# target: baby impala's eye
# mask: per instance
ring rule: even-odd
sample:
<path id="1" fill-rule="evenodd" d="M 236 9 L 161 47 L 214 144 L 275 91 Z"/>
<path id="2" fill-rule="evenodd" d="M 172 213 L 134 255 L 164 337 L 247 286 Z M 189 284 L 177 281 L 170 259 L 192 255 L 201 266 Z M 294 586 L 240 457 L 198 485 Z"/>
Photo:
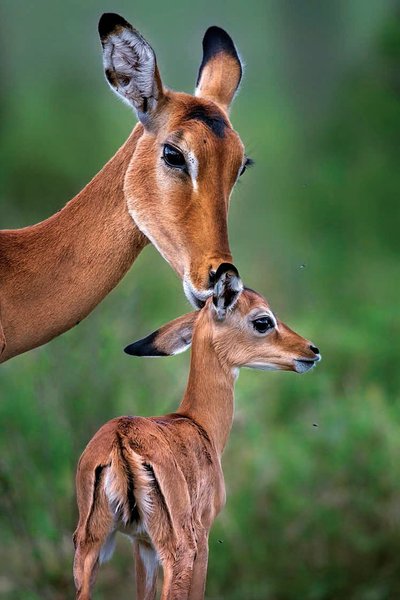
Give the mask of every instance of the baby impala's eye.
<path id="1" fill-rule="evenodd" d="M 265 333 L 269 330 L 274 328 L 275 324 L 272 318 L 268 316 L 264 316 L 266 317 L 261 317 L 256 319 L 252 321 L 254 328 L 260 333 Z"/>
<path id="2" fill-rule="evenodd" d="M 162 158 L 168 166 L 175 168 L 184 169 L 186 168 L 186 162 L 183 154 L 178 149 L 173 146 L 169 144 L 165 144 L 163 148 L 163 154 Z"/>

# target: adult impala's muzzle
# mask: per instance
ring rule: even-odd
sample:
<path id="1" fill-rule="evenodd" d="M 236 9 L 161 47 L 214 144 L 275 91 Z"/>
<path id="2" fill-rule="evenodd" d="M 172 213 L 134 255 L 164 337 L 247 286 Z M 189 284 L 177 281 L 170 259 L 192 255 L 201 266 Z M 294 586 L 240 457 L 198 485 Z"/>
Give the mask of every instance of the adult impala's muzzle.
<path id="1" fill-rule="evenodd" d="M 185 295 L 194 308 L 201 309 L 204 305 L 206 301 L 213 293 L 214 284 L 216 279 L 216 274 L 222 265 L 232 264 L 222 261 L 219 264 L 210 268 L 206 277 L 206 285 L 203 289 L 199 289 L 193 284 L 189 275 L 185 275 L 183 279 L 183 286 Z"/>
<path id="2" fill-rule="evenodd" d="M 209 288 L 201 291 L 195 288 L 189 278 L 184 277 L 183 282 L 184 293 L 191 304 L 195 309 L 201 309 L 204 305 L 208 297 L 212 296 L 213 290 L 213 286 L 210 284 Z"/>

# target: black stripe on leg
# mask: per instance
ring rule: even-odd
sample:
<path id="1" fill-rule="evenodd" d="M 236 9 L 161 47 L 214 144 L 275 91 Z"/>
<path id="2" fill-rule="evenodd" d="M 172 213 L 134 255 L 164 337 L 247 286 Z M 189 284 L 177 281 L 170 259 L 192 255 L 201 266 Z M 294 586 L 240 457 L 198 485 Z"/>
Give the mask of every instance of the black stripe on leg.
<path id="1" fill-rule="evenodd" d="M 131 469 L 129 462 L 126 456 L 126 451 L 123 445 L 122 439 L 121 435 L 117 431 L 117 440 L 119 452 L 127 483 L 127 498 L 129 514 L 129 524 L 140 519 L 135 496 L 134 491 L 134 476 Z"/>
<path id="2" fill-rule="evenodd" d="M 99 494 L 98 493 L 100 487 L 104 465 L 98 465 L 95 469 L 94 476 L 94 480 L 92 500 L 90 511 L 86 523 L 86 534 L 88 537 L 92 537 L 90 531 L 90 523 L 97 505 L 98 499 Z"/>

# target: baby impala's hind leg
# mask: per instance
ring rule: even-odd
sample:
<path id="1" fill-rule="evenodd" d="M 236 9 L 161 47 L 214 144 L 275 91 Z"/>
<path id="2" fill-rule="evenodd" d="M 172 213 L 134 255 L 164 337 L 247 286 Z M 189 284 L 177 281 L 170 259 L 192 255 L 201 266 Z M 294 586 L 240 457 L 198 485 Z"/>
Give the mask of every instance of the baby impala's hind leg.
<path id="1" fill-rule="evenodd" d="M 136 596 L 137 600 L 154 600 L 156 596 L 156 589 L 158 570 L 158 558 L 155 549 L 147 542 L 141 540 L 139 541 L 134 541 L 135 571 L 136 575 Z"/>
<path id="2" fill-rule="evenodd" d="M 74 563 L 74 576 L 77 600 L 90 600 L 92 588 L 94 584 L 99 563 L 108 558 L 112 552 L 114 529 L 114 519 L 102 486 L 103 478 L 103 467 L 98 467 L 95 472 L 85 471 L 81 472 L 81 485 L 77 487 L 79 511 L 79 523 L 74 535 L 75 552 Z M 86 496 L 81 493 L 87 491 Z"/>
<path id="3" fill-rule="evenodd" d="M 101 548 L 101 543 L 89 544 L 84 542 L 78 541 L 74 561 L 74 577 L 76 589 L 76 600 L 89 600 L 91 590 L 94 584 L 99 562 L 99 556 Z"/>
<path id="4" fill-rule="evenodd" d="M 74 577 L 76 589 L 76 600 L 90 600 L 91 596 L 91 591 L 94 585 L 98 569 L 100 563 L 107 559 L 110 554 L 110 550 L 113 545 L 113 540 L 115 533 L 113 530 L 113 520 L 110 518 L 108 522 L 108 529 L 101 527 L 101 531 L 97 530 L 95 535 L 93 531 L 81 531 L 77 530 L 74 537 L 75 545 L 74 570 Z"/>

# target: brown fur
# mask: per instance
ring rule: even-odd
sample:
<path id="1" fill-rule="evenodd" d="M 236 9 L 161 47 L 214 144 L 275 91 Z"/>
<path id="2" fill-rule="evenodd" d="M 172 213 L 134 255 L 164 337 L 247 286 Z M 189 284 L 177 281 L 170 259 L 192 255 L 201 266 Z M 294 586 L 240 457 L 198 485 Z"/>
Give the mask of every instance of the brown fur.
<path id="1" fill-rule="evenodd" d="M 123 191 L 124 174 L 138 140 L 144 131 L 139 125 L 126 143 L 96 177 L 62 210 L 45 221 L 33 226 L 18 230 L 4 230 L 0 232 L 0 285 L 1 319 L 7 344 L 0 360 L 4 361 L 31 348 L 41 345 L 80 322 L 120 280 L 142 249 L 148 242 L 132 221 L 126 207 Z"/>
<path id="2" fill-rule="evenodd" d="M 218 53 L 210 60 L 204 68 L 197 88 L 199 95 L 214 101 L 218 101 L 218 104 L 228 110 L 230 104 L 238 86 L 241 76 L 241 69 L 239 63 L 234 58 Z"/>
<path id="3" fill-rule="evenodd" d="M 225 110 L 226 92 L 221 107 L 205 98 L 163 90 L 157 68 L 154 75 L 158 94 L 156 109 L 147 117 L 146 126 L 137 125 L 129 139 L 93 180 L 59 212 L 41 223 L 18 230 L 0 231 L 0 362 L 45 343 L 71 328 L 85 318 L 122 278 L 147 243 L 152 241 L 181 278 L 189 282 L 197 293 L 206 297 L 209 292 L 209 274 L 222 262 L 231 260 L 227 229 L 227 216 L 229 197 L 244 158 L 242 143 L 230 125 Z M 163 143 L 174 143 L 195 154 L 198 162 L 197 190 L 189 176 L 172 170 L 161 159 Z M 186 118 L 199 107 L 217 114 L 228 123 L 223 137 L 218 137 L 202 121 Z"/>
<path id="4" fill-rule="evenodd" d="M 162 600 L 201 600 L 204 596 L 208 550 L 208 534 L 214 519 L 225 503 L 225 489 L 221 463 L 221 457 L 232 426 L 236 369 L 254 361 L 272 363 L 279 369 L 295 370 L 296 359 L 316 359 L 309 342 L 278 321 L 276 330 L 262 336 L 255 334 L 251 321 L 252 315 L 269 311 L 267 302 L 255 292 L 245 290 L 221 321 L 210 298 L 202 311 L 176 319 L 151 336 L 155 347 L 146 344 L 148 354 L 170 354 L 181 350 L 183 336 L 188 342 L 189 328 L 193 336 L 190 372 L 186 391 L 177 412 L 160 417 L 123 417 L 112 420 L 103 426 L 89 443 L 80 460 L 76 479 L 79 514 L 79 523 L 75 533 L 76 551 L 74 571 L 78 600 L 89 600 L 102 546 L 115 529 L 120 529 L 132 537 L 135 545 L 137 600 L 155 600 L 157 570 L 146 571 L 146 566 L 140 557 L 140 546 L 144 544 L 161 563 L 164 574 Z M 99 465 L 108 470 L 101 487 L 95 485 Z M 136 507 L 129 500 L 128 488 L 133 485 Z"/>

